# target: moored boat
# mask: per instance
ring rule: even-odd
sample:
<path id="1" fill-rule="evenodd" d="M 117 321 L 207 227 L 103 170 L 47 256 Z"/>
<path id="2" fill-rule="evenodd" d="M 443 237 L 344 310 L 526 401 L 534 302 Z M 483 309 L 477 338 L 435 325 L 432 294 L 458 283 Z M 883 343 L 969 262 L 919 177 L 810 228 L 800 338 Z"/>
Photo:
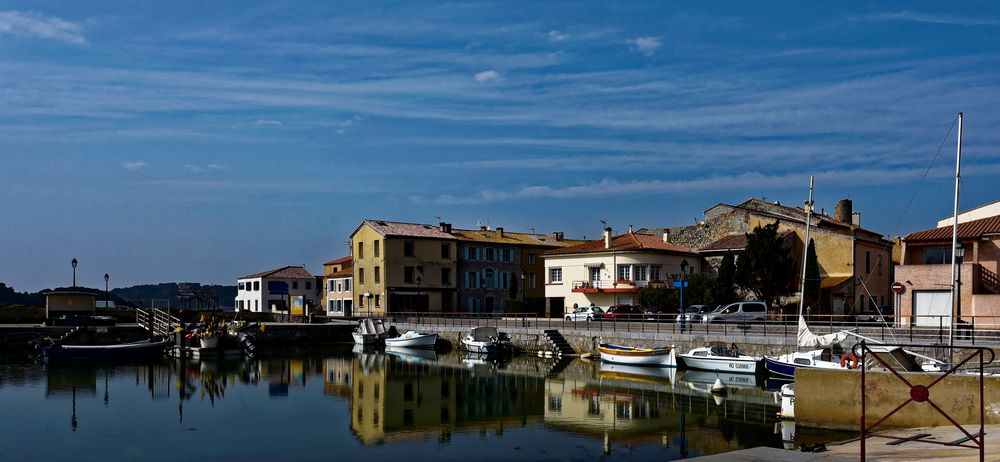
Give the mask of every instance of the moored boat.
<path id="1" fill-rule="evenodd" d="M 359 320 L 358 327 L 351 333 L 355 344 L 364 345 L 372 345 L 377 343 L 380 339 L 380 335 L 377 331 L 375 322 L 370 318 L 368 318 Z"/>
<path id="2" fill-rule="evenodd" d="M 467 336 L 462 339 L 462 343 L 468 351 L 476 353 L 489 353 L 493 354 L 513 352 L 513 346 L 510 336 L 503 332 L 499 332 L 496 327 L 487 327 L 474 327 Z"/>
<path id="3" fill-rule="evenodd" d="M 386 347 L 423 348 L 434 348 L 438 337 L 438 334 L 415 332 L 417 331 L 409 331 L 397 337 L 387 338 L 384 340 Z"/>
<path id="4" fill-rule="evenodd" d="M 42 348 L 42 354 L 49 359 L 130 359 L 155 358 L 163 355 L 165 350 L 174 343 L 169 340 L 142 340 L 144 341 L 107 345 L 54 345 Z"/>
<path id="5" fill-rule="evenodd" d="M 598 347 L 602 361 L 614 363 L 646 366 L 669 367 L 676 367 L 676 353 L 674 347 L 642 348 L 602 343 Z"/>
<path id="6" fill-rule="evenodd" d="M 758 388 L 757 376 L 753 374 L 738 373 L 714 372 L 694 370 L 688 370 L 681 375 L 678 380 L 687 384 L 695 384 L 708 385 L 709 391 L 711 385 L 714 385 L 717 379 L 729 388 Z"/>
<path id="7" fill-rule="evenodd" d="M 640 382 L 661 384 L 665 382 L 672 384 L 675 380 L 677 371 L 676 368 L 655 368 L 613 363 L 608 363 L 602 362 L 599 367 L 599 377 L 603 379 L 614 379 Z"/>
<path id="8" fill-rule="evenodd" d="M 718 372 L 753 374 L 757 372 L 761 358 L 741 354 L 735 345 L 728 347 L 720 345 L 695 348 L 686 353 L 677 355 L 689 369 Z"/>
<path id="9" fill-rule="evenodd" d="M 408 363 L 423 363 L 436 361 L 438 358 L 436 352 L 431 349 L 423 348 L 418 348 L 396 347 L 388 345 L 385 348 L 385 352 L 389 355 L 394 356 Z"/>
<path id="10" fill-rule="evenodd" d="M 783 376 L 793 378 L 796 369 L 800 368 L 817 369 L 828 369 L 833 370 L 849 368 L 849 364 L 823 359 L 824 350 L 812 350 L 803 352 L 795 352 L 784 354 L 777 356 L 765 356 L 764 359 L 767 370 L 773 375 Z"/>

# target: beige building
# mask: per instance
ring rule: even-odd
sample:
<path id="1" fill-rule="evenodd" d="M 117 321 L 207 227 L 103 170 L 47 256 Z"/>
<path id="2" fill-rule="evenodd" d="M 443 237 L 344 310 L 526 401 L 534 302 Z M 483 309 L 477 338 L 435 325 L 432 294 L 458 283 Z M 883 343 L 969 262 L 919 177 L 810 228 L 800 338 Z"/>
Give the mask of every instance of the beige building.
<path id="1" fill-rule="evenodd" d="M 701 271 L 701 258 L 693 249 L 669 242 L 663 237 L 630 232 L 613 237 L 611 228 L 605 228 L 603 239 L 545 252 L 544 259 L 546 277 L 545 290 L 547 302 L 547 314 L 551 317 L 561 317 L 575 305 L 580 306 L 596 305 L 605 309 L 615 304 L 634 304 L 636 294 L 649 284 L 666 284 L 679 279 L 681 274 Z"/>
<path id="2" fill-rule="evenodd" d="M 901 263 L 895 270 L 896 280 L 904 285 L 904 292 L 900 295 L 898 315 L 901 324 L 935 327 L 949 327 L 955 309 L 951 295 L 952 280 L 951 265 L 952 254 L 951 250 L 953 227 L 947 226 L 912 233 L 903 238 Z M 958 228 L 958 241 L 961 252 L 958 259 L 960 271 L 959 310 L 961 321 L 976 326 L 995 326 L 1000 324 L 1000 284 L 997 274 L 1000 269 L 1000 215 L 963 222 L 960 218 Z"/>
<path id="3" fill-rule="evenodd" d="M 355 303 L 354 310 L 356 315 L 380 316 L 390 312 L 451 312 L 457 308 L 457 238 L 437 226 L 379 220 L 365 220 L 351 235 L 353 253 L 353 278 Z"/>
<path id="4" fill-rule="evenodd" d="M 354 293 L 353 288 L 353 257 L 346 256 L 324 263 L 324 275 L 322 281 L 324 295 L 322 303 L 327 316 L 353 316 Z"/>

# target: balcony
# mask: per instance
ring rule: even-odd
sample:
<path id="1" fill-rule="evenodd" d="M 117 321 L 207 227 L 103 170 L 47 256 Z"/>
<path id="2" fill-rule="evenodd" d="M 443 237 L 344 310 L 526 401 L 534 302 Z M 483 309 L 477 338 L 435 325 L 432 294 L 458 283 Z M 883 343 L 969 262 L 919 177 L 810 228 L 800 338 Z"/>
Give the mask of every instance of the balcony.
<path id="1" fill-rule="evenodd" d="M 606 280 L 572 281 L 572 292 L 579 293 L 622 293 L 637 292 L 648 285 L 658 283 L 661 281 L 651 281 L 611 280 Z"/>

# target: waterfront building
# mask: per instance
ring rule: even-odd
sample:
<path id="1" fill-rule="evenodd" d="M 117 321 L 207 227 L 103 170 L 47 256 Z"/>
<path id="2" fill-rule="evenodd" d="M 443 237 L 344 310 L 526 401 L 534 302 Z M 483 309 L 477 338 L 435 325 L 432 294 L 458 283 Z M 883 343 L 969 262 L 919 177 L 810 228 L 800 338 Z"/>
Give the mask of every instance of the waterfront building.
<path id="1" fill-rule="evenodd" d="M 51 319 L 63 315 L 92 315 L 96 314 L 96 297 L 94 293 L 70 289 L 68 290 L 57 290 L 45 292 L 46 302 L 46 318 Z"/>
<path id="2" fill-rule="evenodd" d="M 324 263 L 324 274 L 322 281 L 324 295 L 322 303 L 328 316 L 353 316 L 353 261 L 352 256 L 346 256 Z"/>
<path id="3" fill-rule="evenodd" d="M 898 319 L 901 324 L 933 327 L 950 326 L 953 311 L 951 262 L 952 256 L 952 221 L 943 221 L 946 226 L 910 233 L 902 239 L 902 254 L 900 263 L 895 270 L 896 280 L 904 285 L 904 290 L 899 297 Z M 957 249 L 961 249 L 956 256 L 959 269 L 959 322 L 978 327 L 1000 325 L 1000 282 L 997 275 L 1000 270 L 1000 212 L 993 216 L 966 221 L 959 217 Z"/>
<path id="4" fill-rule="evenodd" d="M 238 278 L 235 305 L 237 310 L 246 310 L 256 312 L 270 312 L 290 314 L 290 296 L 303 296 L 305 307 L 316 306 L 320 300 L 322 291 L 316 284 L 316 279 L 305 267 L 301 266 L 288 266 L 252 274 Z"/>
<path id="5" fill-rule="evenodd" d="M 876 306 L 891 306 L 892 256 L 893 243 L 878 233 L 861 227 L 861 214 L 853 211 L 853 203 L 849 198 L 838 202 L 833 216 L 826 214 L 824 209 L 814 209 L 811 220 L 811 237 L 815 245 L 821 280 L 821 292 L 819 305 L 812 307 L 814 313 L 851 314 L 869 310 Z M 640 229 L 639 232 L 663 237 L 667 241 L 698 250 L 703 257 L 705 273 L 715 274 L 725 253 L 742 251 L 746 244 L 745 234 L 760 226 L 777 223 L 779 233 L 792 233 L 784 236 L 789 244 L 789 252 L 796 260 L 796 267 L 801 268 L 805 233 L 806 212 L 804 208 L 783 206 L 779 203 L 753 198 L 736 205 L 718 204 L 704 211 L 704 220 L 694 225 L 677 227 Z"/>
<path id="6" fill-rule="evenodd" d="M 356 315 L 367 315 L 380 316 L 390 312 L 400 312 L 455 311 L 457 304 L 457 239 L 446 230 L 444 224 L 439 226 L 366 219 L 351 235 L 353 258 L 354 311 Z"/>
<path id="7" fill-rule="evenodd" d="M 603 238 L 568 247 L 547 251 L 544 256 L 546 279 L 545 290 L 547 309 L 546 313 L 551 317 L 562 317 L 565 311 L 571 311 L 574 304 L 581 306 L 595 305 L 606 309 L 615 304 L 636 304 L 635 295 L 643 288 L 651 284 L 666 284 L 680 279 L 682 274 L 701 272 L 701 260 L 699 254 L 690 248 L 669 242 L 664 238 L 630 231 L 613 237 L 611 228 L 605 228 Z"/>
<path id="8" fill-rule="evenodd" d="M 509 300 L 526 300 L 520 310 L 533 310 L 541 314 L 544 309 L 544 264 L 542 256 L 546 251 L 586 242 L 578 240 L 566 240 L 562 232 L 555 232 L 550 235 L 542 234 L 510 232 L 501 227 L 490 229 L 483 226 L 478 229 L 454 229 L 450 231 L 459 241 L 459 253 L 458 258 L 460 310 L 470 312 L 491 312 L 504 311 Z M 451 225 L 445 224 L 447 230 Z"/>

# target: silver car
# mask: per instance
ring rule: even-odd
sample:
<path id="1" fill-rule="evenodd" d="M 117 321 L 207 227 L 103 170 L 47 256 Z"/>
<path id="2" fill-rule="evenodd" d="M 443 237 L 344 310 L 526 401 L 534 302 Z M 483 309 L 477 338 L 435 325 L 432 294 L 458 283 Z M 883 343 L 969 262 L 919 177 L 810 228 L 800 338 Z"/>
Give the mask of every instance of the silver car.
<path id="1" fill-rule="evenodd" d="M 591 321 L 595 319 L 602 319 L 604 316 L 604 312 L 600 307 L 594 306 L 586 306 L 584 307 L 578 307 L 571 312 L 566 314 L 563 318 L 567 321 Z"/>
<path id="2" fill-rule="evenodd" d="M 765 303 L 758 301 L 743 301 L 721 306 L 715 310 L 703 316 L 701 320 L 702 323 L 713 323 L 718 322 L 735 323 L 764 322 L 767 317 L 767 309 Z"/>
<path id="3" fill-rule="evenodd" d="M 716 306 L 714 305 L 690 305 L 685 309 L 683 314 L 676 315 L 675 321 L 678 323 L 696 323 L 702 320 L 703 316 L 713 311 Z"/>

